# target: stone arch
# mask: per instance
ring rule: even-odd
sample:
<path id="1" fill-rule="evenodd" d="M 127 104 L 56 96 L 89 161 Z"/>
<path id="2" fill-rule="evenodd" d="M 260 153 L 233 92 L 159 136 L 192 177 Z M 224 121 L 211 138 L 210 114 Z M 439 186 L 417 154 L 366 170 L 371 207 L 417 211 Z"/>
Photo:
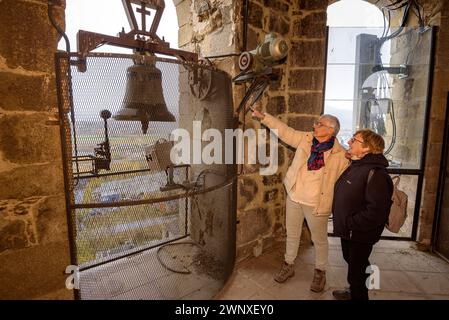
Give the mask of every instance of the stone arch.
<path id="1" fill-rule="evenodd" d="M 183 50 L 196 52 L 201 57 L 226 54 L 236 52 L 236 45 L 238 41 L 238 36 L 236 36 L 236 27 L 235 23 L 237 10 L 239 5 L 231 0 L 222 0 L 224 1 L 210 0 L 197 1 L 189 0 L 165 0 L 174 2 L 176 8 L 178 19 L 179 35 L 178 40 L 179 48 Z M 231 71 L 228 62 L 218 67 Z"/>
<path id="2" fill-rule="evenodd" d="M 338 17 L 338 13 L 349 11 L 356 14 L 352 14 L 349 16 L 345 16 L 345 21 L 342 21 L 344 26 L 355 26 L 353 27 L 372 26 L 379 27 L 383 25 L 384 21 L 384 16 L 381 9 L 378 6 L 374 5 L 368 1 L 357 1 L 358 5 L 355 9 L 349 6 L 355 5 L 350 1 L 346 1 L 336 1 L 328 5 L 327 10 L 327 25 L 331 25 L 334 19 Z"/>
<path id="3" fill-rule="evenodd" d="M 441 21 L 440 13 L 443 9 L 445 3 L 444 0 L 433 1 L 431 0 L 423 0 L 418 1 L 427 13 L 424 17 L 425 22 L 432 25 L 440 25 Z M 391 17 L 391 26 L 398 26 L 402 17 L 402 10 L 393 11 Z M 362 0 L 372 4 L 380 9 L 392 3 L 392 1 L 388 0 Z M 412 14 L 409 20 L 408 26 L 417 26 L 418 18 Z M 329 0 L 327 5 L 331 5 L 341 0 Z"/>

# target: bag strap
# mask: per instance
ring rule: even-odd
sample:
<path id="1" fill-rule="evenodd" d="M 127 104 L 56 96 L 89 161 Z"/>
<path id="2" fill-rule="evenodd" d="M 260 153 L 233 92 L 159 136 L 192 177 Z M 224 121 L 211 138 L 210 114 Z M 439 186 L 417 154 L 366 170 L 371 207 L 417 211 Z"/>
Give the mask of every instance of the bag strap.
<path id="1" fill-rule="evenodd" d="M 392 180 L 394 184 L 394 188 L 398 188 L 397 187 L 400 181 L 400 177 L 401 176 L 397 175 L 393 177 L 392 176 Z"/>
<path id="2" fill-rule="evenodd" d="M 374 169 L 370 169 L 367 180 L 367 185 L 369 183 L 374 173 Z"/>
<path id="3" fill-rule="evenodd" d="M 401 176 L 397 175 L 393 177 L 392 176 L 392 181 L 397 180 L 394 183 L 394 187 L 397 187 L 400 181 L 400 177 Z M 367 182 L 368 184 L 371 179 L 374 173 L 375 169 L 373 168 L 374 169 L 370 169 L 368 176 Z"/>

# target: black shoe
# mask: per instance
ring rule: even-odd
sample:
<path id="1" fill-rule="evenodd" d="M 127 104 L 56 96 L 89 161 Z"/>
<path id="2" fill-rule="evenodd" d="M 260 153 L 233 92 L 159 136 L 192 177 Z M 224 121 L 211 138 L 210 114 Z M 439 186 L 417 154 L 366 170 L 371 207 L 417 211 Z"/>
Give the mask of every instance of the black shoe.
<path id="1" fill-rule="evenodd" d="M 332 293 L 332 294 L 336 300 L 351 300 L 351 293 L 349 288 L 346 288 L 342 290 L 334 290 Z"/>

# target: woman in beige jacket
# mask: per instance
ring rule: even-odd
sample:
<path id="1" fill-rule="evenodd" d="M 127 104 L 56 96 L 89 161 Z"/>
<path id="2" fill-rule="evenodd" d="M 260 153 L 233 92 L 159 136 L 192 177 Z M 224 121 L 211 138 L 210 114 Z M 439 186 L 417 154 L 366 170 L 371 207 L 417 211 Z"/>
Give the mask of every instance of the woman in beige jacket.
<path id="1" fill-rule="evenodd" d="M 331 115 L 323 115 L 314 123 L 312 132 L 304 132 L 293 129 L 275 117 L 257 110 L 253 108 L 253 116 L 270 129 L 277 129 L 277 134 L 280 139 L 297 150 L 284 179 L 284 184 L 287 192 L 286 211 L 286 228 L 287 234 L 285 260 L 279 272 L 275 277 L 276 281 L 282 283 L 294 275 L 294 264 L 299 246 L 303 221 L 306 220 L 310 230 L 315 249 L 315 266 L 314 277 L 310 289 L 315 292 L 321 292 L 324 288 L 326 281 L 326 270 L 328 263 L 328 241 L 327 234 L 328 218 L 331 212 L 335 182 L 350 162 L 345 157 L 345 150 L 335 137 L 338 133 L 340 127 L 339 120 Z"/>

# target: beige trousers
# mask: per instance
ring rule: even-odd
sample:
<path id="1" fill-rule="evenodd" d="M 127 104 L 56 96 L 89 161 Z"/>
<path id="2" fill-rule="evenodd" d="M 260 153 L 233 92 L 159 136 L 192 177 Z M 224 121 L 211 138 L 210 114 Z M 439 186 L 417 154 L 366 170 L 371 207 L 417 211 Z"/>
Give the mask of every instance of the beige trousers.
<path id="1" fill-rule="evenodd" d="M 286 229 L 287 233 L 285 261 L 290 264 L 294 263 L 296 258 L 300 242 L 303 222 L 305 218 L 311 232 L 311 236 L 315 250 L 315 268 L 321 270 L 326 270 L 328 263 L 328 253 L 329 249 L 327 232 L 328 226 L 328 216 L 315 216 L 313 213 L 313 207 L 308 206 L 295 202 L 287 195 L 286 208 Z"/>

